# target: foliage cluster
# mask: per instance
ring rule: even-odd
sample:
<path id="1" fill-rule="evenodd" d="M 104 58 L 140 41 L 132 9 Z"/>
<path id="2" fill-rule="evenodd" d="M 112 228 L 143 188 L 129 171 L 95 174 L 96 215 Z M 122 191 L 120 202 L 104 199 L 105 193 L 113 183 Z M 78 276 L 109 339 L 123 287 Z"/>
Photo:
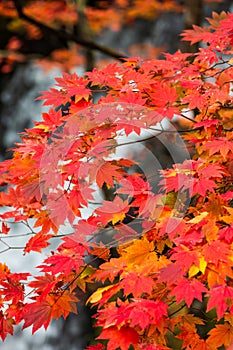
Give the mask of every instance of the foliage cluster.
<path id="1" fill-rule="evenodd" d="M 232 170 L 233 166 L 232 142 L 233 114 L 232 92 L 233 68 L 232 54 L 233 38 L 233 14 L 214 13 L 207 28 L 196 27 L 183 33 L 183 38 L 193 43 L 202 41 L 202 46 L 198 53 L 192 54 L 178 51 L 174 54 L 165 54 L 163 59 L 142 60 L 138 58 L 127 59 L 121 64 L 114 63 L 87 73 L 84 77 L 66 73 L 56 80 L 56 89 L 52 88 L 40 97 L 51 109 L 42 115 L 43 119 L 22 134 L 22 141 L 16 145 L 12 159 L 4 161 L 0 167 L 1 186 L 8 185 L 7 192 L 1 192 L 0 205 L 8 208 L 1 216 L 1 241 L 5 242 L 12 233 L 13 222 L 22 222 L 30 232 L 30 238 L 24 248 L 24 255 L 34 251 L 41 253 L 55 237 L 60 237 L 62 243 L 38 267 L 39 274 L 32 276 L 28 273 L 13 272 L 4 264 L 0 264 L 0 334 L 2 339 L 13 332 L 14 326 L 24 321 L 23 328 L 31 326 L 33 333 L 43 326 L 47 328 L 52 318 L 67 317 L 69 313 L 76 311 L 77 289 L 86 290 L 86 285 L 99 283 L 99 287 L 87 301 L 96 308 L 95 326 L 101 329 L 96 343 L 88 349 L 127 350 L 131 348 L 149 350 L 181 349 L 214 350 L 221 347 L 227 349 L 233 344 L 233 248 Z M 175 142 L 179 134 L 191 152 L 190 158 L 159 172 L 160 180 L 155 190 L 151 184 L 151 179 L 137 170 L 134 160 L 116 156 L 116 152 L 123 142 L 120 136 L 130 137 L 136 134 L 137 140 L 131 140 L 130 145 L 144 140 L 145 129 L 154 137 L 159 130 Z M 173 124 L 174 115 L 190 124 L 177 126 L 176 130 L 164 130 L 162 123 L 165 117 Z M 106 187 L 114 191 L 112 199 L 95 203 L 96 193 Z M 93 87 L 103 95 L 97 102 L 93 98 Z M 64 225 L 72 227 L 72 232 L 64 233 Z M 94 266 L 97 259 L 102 259 L 99 267 Z M 187 110 L 194 115 L 187 118 Z M 115 246 L 115 256 L 110 255 Z M 106 238 L 101 241 L 103 231 Z"/>

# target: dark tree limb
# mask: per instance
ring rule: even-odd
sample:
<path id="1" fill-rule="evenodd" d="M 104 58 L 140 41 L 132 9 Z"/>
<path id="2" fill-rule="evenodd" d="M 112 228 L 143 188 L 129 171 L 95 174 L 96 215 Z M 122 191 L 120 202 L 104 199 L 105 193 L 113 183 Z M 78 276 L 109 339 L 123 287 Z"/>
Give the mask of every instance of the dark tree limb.
<path id="1" fill-rule="evenodd" d="M 68 42 L 71 41 L 85 48 L 98 51 L 123 63 L 127 57 L 127 56 L 116 51 L 108 47 L 97 43 L 91 40 L 86 39 L 82 37 L 79 37 L 73 33 L 69 33 L 62 29 L 56 29 L 49 26 L 31 17 L 24 13 L 23 5 L 22 5 L 20 0 L 14 0 L 15 7 L 17 11 L 20 18 L 38 27 L 44 33 L 46 33 L 55 38 L 60 40 L 63 45 L 67 45 Z"/>

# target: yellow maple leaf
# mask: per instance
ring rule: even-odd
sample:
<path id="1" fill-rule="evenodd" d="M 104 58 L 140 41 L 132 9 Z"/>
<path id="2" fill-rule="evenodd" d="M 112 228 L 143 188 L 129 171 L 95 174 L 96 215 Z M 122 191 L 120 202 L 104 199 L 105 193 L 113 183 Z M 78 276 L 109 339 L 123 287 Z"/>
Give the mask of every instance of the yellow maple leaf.
<path id="1" fill-rule="evenodd" d="M 126 247 L 124 247 L 119 250 L 121 254 L 123 259 L 129 264 L 139 265 L 146 261 L 151 260 L 157 261 L 158 258 L 156 253 L 154 250 L 154 242 L 149 242 L 146 237 L 142 237 L 141 239 L 134 240 L 130 245 L 125 248 Z"/>

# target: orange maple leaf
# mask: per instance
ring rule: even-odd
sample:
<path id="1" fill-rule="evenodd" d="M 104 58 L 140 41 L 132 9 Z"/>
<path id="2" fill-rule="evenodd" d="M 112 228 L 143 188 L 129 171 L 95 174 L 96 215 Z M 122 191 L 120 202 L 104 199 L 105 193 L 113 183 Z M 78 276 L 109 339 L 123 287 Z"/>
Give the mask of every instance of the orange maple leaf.
<path id="1" fill-rule="evenodd" d="M 207 344 L 214 345 L 216 349 L 223 345 L 229 349 L 228 347 L 233 344 L 233 326 L 228 323 L 224 323 L 226 324 L 217 324 L 215 328 L 211 329 L 209 333 L 209 337 L 206 342 L 207 342 Z"/>
<path id="2" fill-rule="evenodd" d="M 115 165 L 111 162 L 105 162 L 98 170 L 96 176 L 96 182 L 99 187 L 102 188 L 103 184 L 105 183 L 110 186 L 114 186 L 114 179 L 118 180 L 122 178 L 121 169 L 120 167 Z"/>

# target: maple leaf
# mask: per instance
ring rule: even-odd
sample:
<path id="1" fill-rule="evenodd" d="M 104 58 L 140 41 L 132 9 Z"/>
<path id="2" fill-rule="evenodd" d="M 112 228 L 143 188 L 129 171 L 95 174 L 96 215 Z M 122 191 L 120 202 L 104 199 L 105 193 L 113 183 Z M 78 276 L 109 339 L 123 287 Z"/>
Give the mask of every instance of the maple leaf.
<path id="1" fill-rule="evenodd" d="M 7 318 L 2 314 L 4 313 L 0 312 L 0 336 L 2 339 L 3 342 L 9 333 L 10 334 L 13 335 L 14 331 L 13 326 L 14 322 L 12 318 Z"/>
<path id="2" fill-rule="evenodd" d="M 34 198 L 39 202 L 42 198 L 41 190 L 39 181 L 36 179 L 34 182 L 28 183 L 22 186 L 21 189 L 21 193 L 22 197 L 30 203 L 30 202 L 34 201 Z"/>
<path id="3" fill-rule="evenodd" d="M 193 183 L 194 179 L 193 180 L 194 173 L 195 161 L 191 160 L 186 160 L 182 163 L 178 163 L 172 166 L 174 168 L 162 170 L 161 172 L 165 178 L 160 181 L 159 185 L 163 187 L 166 192 L 169 192 L 174 190 L 177 191 L 181 189 L 189 189 L 190 193 L 192 194 Z"/>
<path id="4" fill-rule="evenodd" d="M 43 300 L 45 301 L 35 302 L 30 304 L 26 304 L 24 307 L 23 314 L 24 323 L 23 328 L 24 329 L 32 325 L 33 325 L 32 330 L 32 334 L 34 334 L 37 330 L 43 326 L 46 330 L 47 329 L 51 320 L 51 307 L 47 300 Z"/>
<path id="5" fill-rule="evenodd" d="M 34 224 L 34 227 L 41 227 L 41 231 L 43 234 L 47 234 L 50 230 L 55 234 L 57 233 L 58 229 L 57 227 L 50 218 L 48 210 L 41 210 L 41 212 L 36 214 L 34 217 L 36 220 Z"/>
<path id="6" fill-rule="evenodd" d="M 117 292 L 119 291 L 120 287 L 115 285 L 110 285 L 103 287 L 99 288 L 93 293 L 92 294 L 87 301 L 87 303 L 96 304 L 98 303 L 99 306 L 101 306 L 105 304 L 112 296 L 113 295 Z M 110 289 L 110 293 L 109 295 L 109 291 Z"/>
<path id="7" fill-rule="evenodd" d="M 178 303 L 184 299 L 188 307 L 190 307 L 194 299 L 198 299 L 198 300 L 202 301 L 202 293 L 206 293 L 208 291 L 204 285 L 200 282 L 196 280 L 190 280 L 183 278 L 173 289 L 170 294 L 176 296 L 176 299 L 177 303 Z"/>
<path id="8" fill-rule="evenodd" d="M 116 285 L 111 285 L 111 287 L 109 288 L 104 287 L 107 289 L 100 293 L 99 294 L 99 290 L 93 293 L 94 299 L 92 299 L 92 294 L 91 297 L 87 300 L 93 302 L 94 302 L 94 304 L 98 305 L 98 308 L 100 308 L 105 305 L 106 307 L 110 301 L 110 300 L 119 296 L 121 292 L 121 288 L 120 284 L 114 284 Z M 110 325 L 112 325 L 115 323 L 110 321 Z M 98 300 L 96 299 L 100 300 L 95 303 L 95 300 Z M 101 287 L 100 289 L 102 289 Z"/>
<path id="9" fill-rule="evenodd" d="M 99 188 L 102 188 L 103 184 L 105 183 L 110 186 L 114 186 L 114 179 L 118 180 L 122 178 L 122 176 L 120 172 L 120 167 L 115 165 L 111 162 L 105 162 L 98 170 L 96 174 L 96 181 Z"/>
<path id="10" fill-rule="evenodd" d="M 229 349 L 229 346 L 232 345 L 233 341 L 233 326 L 228 323 L 224 323 L 226 324 L 217 324 L 215 328 L 211 329 L 208 334 L 209 334 L 209 336 L 207 340 L 207 344 L 214 344 L 215 348 L 218 348 L 223 345 L 228 349 Z"/>
<path id="11" fill-rule="evenodd" d="M 134 105 L 142 105 L 142 106 L 146 104 L 146 98 L 144 97 L 143 99 L 142 94 L 136 87 L 136 91 L 135 92 L 135 87 L 131 85 L 127 85 L 129 86 L 124 86 L 121 90 L 121 92 L 124 92 L 124 95 L 121 96 L 120 101 Z M 125 131 L 127 136 L 133 131 L 134 131 L 139 135 L 141 131 L 139 127 L 135 124 L 133 128 L 129 125 L 129 126 L 125 128 Z M 142 124 L 142 122 L 138 122 L 138 125 Z"/>
<path id="12" fill-rule="evenodd" d="M 207 262 L 211 262 L 212 263 L 216 266 L 218 266 L 219 261 L 228 262 L 229 264 L 229 261 L 230 251 L 228 247 L 224 242 L 220 241 L 212 241 L 207 245 L 203 246 L 202 251 L 204 257 Z"/>
<path id="13" fill-rule="evenodd" d="M 13 304 L 16 304 L 24 299 L 24 286 L 17 281 L 17 279 L 15 282 L 13 278 L 8 278 L 8 281 L 1 281 L 1 283 L 0 283 L 4 288 L 2 291 L 2 295 L 4 295 L 4 299 L 5 301 L 9 301 L 11 300 Z"/>
<path id="14" fill-rule="evenodd" d="M 89 187 L 87 186 L 79 188 L 74 186 L 67 196 L 66 197 L 71 208 L 73 212 L 76 216 L 81 216 L 81 214 L 80 209 L 83 207 L 88 205 L 88 201 L 90 200 L 94 200 L 93 194 L 92 196 L 93 190 Z"/>
<path id="15" fill-rule="evenodd" d="M 232 142 L 228 140 L 225 138 L 217 138 L 219 139 L 214 139 L 216 140 L 206 142 L 203 146 L 203 150 L 204 149 L 209 151 L 209 155 L 210 157 L 215 154 L 219 152 L 222 156 L 224 160 L 227 160 L 227 156 L 232 147 Z"/>
<path id="16" fill-rule="evenodd" d="M 145 126 L 144 122 L 141 120 L 125 120 L 122 124 L 118 122 L 117 125 L 116 130 L 120 131 L 123 129 L 125 133 L 126 137 L 127 136 L 131 133 L 134 132 L 138 135 L 142 134 L 141 133 L 141 131 Z M 135 109 L 134 105 L 132 106 L 133 110 Z"/>
<path id="17" fill-rule="evenodd" d="M 134 298 L 132 303 L 130 303 L 127 307 L 130 311 L 129 318 L 131 318 L 132 319 L 131 324 L 134 325 L 138 325 L 143 329 L 145 329 L 148 325 L 152 324 L 159 325 L 160 321 L 165 317 L 167 316 L 167 306 L 164 302 L 160 301 L 148 300 L 140 298 Z"/>
<path id="18" fill-rule="evenodd" d="M 49 325 L 52 317 L 53 318 L 57 319 L 62 316 L 66 318 L 70 312 L 76 313 L 76 308 L 75 304 L 78 300 L 77 297 L 69 293 L 69 291 L 64 291 L 59 295 L 48 295 L 47 298 L 31 303 L 25 305 L 23 311 L 23 316 L 24 322 L 23 329 L 24 329 L 32 325 L 32 334 L 34 334 L 37 330 L 43 326 L 46 330 Z"/>
<path id="19" fill-rule="evenodd" d="M 46 125 L 48 125 L 51 130 L 55 130 L 63 121 L 64 123 L 64 116 L 62 119 L 62 115 L 61 110 L 59 110 L 57 111 L 51 108 L 47 113 L 42 113 L 42 116 L 44 120 Z"/>
<path id="20" fill-rule="evenodd" d="M 63 273 L 68 274 L 73 270 L 78 270 L 81 265 L 82 265 L 83 259 L 83 258 L 80 250 L 80 254 L 76 256 L 71 256 L 60 254 L 56 254 L 51 256 L 46 259 L 45 258 L 44 264 L 38 266 L 42 271 L 47 272 L 51 272 L 54 276 L 58 273 L 65 272 Z"/>
<path id="21" fill-rule="evenodd" d="M 107 279 L 109 279 L 111 283 L 119 273 L 120 275 L 124 269 L 127 265 L 125 261 L 123 259 L 111 258 L 109 262 L 106 262 L 100 265 L 100 269 L 93 275 L 100 280 L 101 278 L 104 282 Z"/>
<path id="22" fill-rule="evenodd" d="M 156 107 L 158 107 L 157 111 L 170 119 L 172 119 L 177 112 L 178 114 L 178 108 L 177 108 L 171 105 L 177 101 L 177 97 L 176 88 L 164 84 L 159 84 L 154 88 L 156 89 L 156 93 L 151 93 L 150 96 L 152 98 L 152 102 L 154 103 Z"/>
<path id="23" fill-rule="evenodd" d="M 44 234 L 43 232 L 39 232 L 32 237 L 29 240 L 26 244 L 26 245 L 24 249 L 24 253 L 28 253 L 31 251 L 41 252 L 43 248 L 45 248 L 51 244 L 47 241 L 54 235 L 50 234 Z"/>
<path id="24" fill-rule="evenodd" d="M 216 187 L 216 184 L 214 180 L 203 177 L 201 177 L 193 179 L 193 194 L 199 194 L 204 197 L 205 196 L 206 196 L 207 191 L 214 192 L 214 188 Z"/>
<path id="25" fill-rule="evenodd" d="M 219 123 L 219 121 L 217 120 L 206 120 L 199 122 L 195 123 L 194 128 L 195 129 L 199 129 L 197 128 L 203 127 L 206 132 L 209 128 L 214 127 L 216 127 Z"/>
<path id="26" fill-rule="evenodd" d="M 208 302 L 207 308 L 207 312 L 211 310 L 212 308 L 216 307 L 218 319 L 221 319 L 228 307 L 227 303 L 227 299 L 233 299 L 233 288 L 226 285 L 217 285 L 213 287 L 213 289 L 208 292 L 208 295 L 210 295 Z"/>
<path id="27" fill-rule="evenodd" d="M 224 241 L 228 244 L 231 244 L 233 241 L 233 225 L 231 225 L 219 230 L 218 233 L 220 239 Z"/>
<path id="28" fill-rule="evenodd" d="M 114 325 L 120 327 L 124 324 L 126 320 L 129 321 L 131 326 L 139 326 L 142 330 L 146 329 L 150 325 L 154 325 L 158 326 L 163 318 L 167 316 L 167 306 L 164 302 L 160 301 L 149 300 L 141 298 L 135 298 L 129 303 L 125 303 L 118 301 L 118 307 L 110 304 L 110 308 L 107 308 L 99 311 L 100 315 L 100 322 L 105 328 Z"/>
<path id="29" fill-rule="evenodd" d="M 130 207 L 129 208 L 128 202 L 127 200 L 123 201 L 120 197 L 116 196 L 113 201 L 102 201 L 102 206 L 94 211 L 98 214 L 101 221 L 105 226 L 108 222 L 112 222 L 112 224 L 116 224 L 118 221 L 122 221 L 125 217 L 127 212 L 128 212 Z"/>
<path id="30" fill-rule="evenodd" d="M 55 107 L 57 107 L 63 104 L 64 105 L 71 100 L 70 99 L 70 98 L 65 91 L 61 90 L 58 90 L 54 88 L 50 88 L 50 90 L 48 91 L 41 91 L 40 93 L 42 96 L 37 97 L 36 100 L 46 100 L 43 103 L 44 106 L 52 105 Z"/>
<path id="31" fill-rule="evenodd" d="M 167 266 L 160 269 L 158 278 L 158 282 L 164 282 L 168 284 L 166 285 L 171 285 L 176 283 L 183 279 L 182 278 L 184 274 L 184 272 L 182 268 L 179 264 L 168 264 Z"/>
<path id="32" fill-rule="evenodd" d="M 183 340 L 182 347 L 182 349 L 187 349 L 185 348 L 189 347 L 194 350 L 213 350 L 217 349 L 212 345 L 214 344 L 207 344 L 205 340 L 200 338 L 200 336 L 196 333 L 196 329 L 194 325 L 189 325 L 187 324 L 181 327 L 182 331 L 177 337 L 178 338 Z"/>
<path id="33" fill-rule="evenodd" d="M 51 317 L 55 319 L 59 319 L 62 316 L 65 320 L 67 317 L 71 312 L 77 314 L 77 309 L 76 305 L 79 300 L 75 295 L 75 294 L 70 292 L 69 290 L 64 290 L 66 291 L 62 291 L 57 295 L 49 294 L 47 298 L 48 299 L 52 309 L 51 312 Z"/>
<path id="34" fill-rule="evenodd" d="M 184 246 L 180 246 L 173 249 L 171 257 L 171 260 L 176 260 L 179 266 L 184 267 L 187 269 L 188 269 L 194 264 L 198 265 L 199 263 L 199 261 L 198 256 L 196 251 L 192 251 Z"/>
<path id="35" fill-rule="evenodd" d="M 36 276 L 33 281 L 29 282 L 28 286 L 36 290 L 36 293 L 40 295 L 40 300 L 46 299 L 48 293 L 51 292 L 56 285 L 57 281 L 58 282 L 55 277 L 50 274 L 46 273 L 42 276 Z"/>
<path id="36" fill-rule="evenodd" d="M 95 256 L 105 261 L 109 260 L 111 255 L 110 253 L 110 249 L 106 248 L 107 247 L 103 244 L 102 243 L 98 244 L 92 244 L 91 248 L 90 249 L 91 255 Z"/>
<path id="37" fill-rule="evenodd" d="M 146 293 L 150 295 L 155 284 L 152 278 L 147 276 L 140 275 L 137 273 L 131 272 L 124 276 L 124 277 L 120 284 L 124 289 L 124 293 L 126 296 L 132 293 L 134 297 L 139 297 L 143 294 Z"/>
<path id="38" fill-rule="evenodd" d="M 208 95 L 206 94 L 200 93 L 199 91 L 193 90 L 192 93 L 184 97 L 182 101 L 184 103 L 188 103 L 189 105 L 189 109 L 192 109 L 190 110 L 197 108 L 201 110 L 203 110 L 208 103 Z"/>
<path id="39" fill-rule="evenodd" d="M 73 97 L 71 96 L 75 96 L 75 102 L 77 102 L 83 98 L 87 100 L 89 99 L 90 92 L 91 92 L 89 88 L 85 88 L 88 83 L 87 79 L 78 76 L 75 72 L 71 74 L 70 74 L 63 72 L 62 77 L 60 78 L 55 78 L 55 79 L 57 83 L 56 85 L 60 87 L 65 91 L 67 92 L 68 96 Z"/>
<path id="40" fill-rule="evenodd" d="M 210 32 L 209 33 L 209 28 L 203 28 L 196 25 L 193 25 L 193 29 L 184 30 L 182 34 L 180 35 L 183 37 L 182 40 L 189 41 L 192 43 L 190 44 L 194 44 L 200 41 L 203 41 L 204 39 L 209 42 L 212 38 L 212 36 Z"/>
<path id="41" fill-rule="evenodd" d="M 210 177 L 217 178 L 221 178 L 225 175 L 227 175 L 227 173 L 224 167 L 217 164 L 204 164 L 204 167 L 200 162 L 200 166 L 198 166 L 198 170 L 197 172 L 198 176 L 202 176 L 207 178 Z"/>
<path id="42" fill-rule="evenodd" d="M 92 86 L 96 85 L 103 86 L 119 86 L 120 88 L 121 83 L 120 79 L 120 75 L 125 71 L 124 67 L 123 67 L 116 63 L 112 63 L 114 64 L 109 64 L 105 67 L 103 69 L 99 70 L 96 68 L 93 69 L 92 72 L 87 72 L 86 74 L 91 81 Z"/>
<path id="43" fill-rule="evenodd" d="M 207 242 L 213 241 L 217 239 L 217 234 L 219 230 L 218 226 L 216 224 L 215 220 L 209 220 L 207 223 L 202 226 L 202 231 L 206 238 Z"/>
<path id="44" fill-rule="evenodd" d="M 0 233 L 3 234 L 8 234 L 10 230 L 10 229 L 5 222 L 2 222 L 2 228 Z"/>
<path id="45" fill-rule="evenodd" d="M 87 241 L 88 238 L 90 241 L 96 231 L 98 231 L 98 227 L 89 220 L 89 221 L 81 219 L 77 224 L 73 225 L 75 230 L 70 239 L 78 243 L 83 243 Z"/>
<path id="46" fill-rule="evenodd" d="M 118 249 L 122 257 L 125 261 L 127 263 L 131 265 L 139 265 L 144 263 L 148 260 L 156 262 L 158 258 L 157 259 L 157 255 L 154 250 L 154 242 L 150 242 L 145 238 L 147 237 L 142 237 L 141 239 L 137 239 L 132 242 L 128 247 L 123 247 Z"/>
<path id="47" fill-rule="evenodd" d="M 231 55 L 233 39 L 232 14 L 213 15 L 208 28 L 194 27 L 192 31 L 186 31 L 183 36 L 194 43 L 200 40 L 207 43 L 194 55 L 187 53 L 164 54 L 165 59 L 142 60 L 138 58 L 128 59 L 125 64 L 111 64 L 101 69 L 95 69 L 81 78 L 75 73 L 63 73 L 62 77 L 56 78 L 57 89 L 51 89 L 38 99 L 45 100 L 44 104 L 58 107 L 66 104 L 65 112 L 58 108 L 42 114 L 43 121 L 35 123 L 35 127 L 26 130 L 14 149 L 12 158 L 0 165 L 0 185 L 9 185 L 9 191 L 0 193 L 0 205 L 12 207 L 0 216 L 3 241 L 9 231 L 8 222 L 23 220 L 28 225 L 29 219 L 35 219 L 34 227 L 41 228 L 27 243 L 23 252 L 41 251 L 64 224 L 71 224 L 75 231 L 74 235 L 64 237 L 57 249 L 40 266 L 42 274 L 28 283 L 28 287 L 34 289 L 33 303 L 25 305 L 24 284 L 20 280 L 27 279 L 27 275 L 11 273 L 4 264 L 0 264 L 0 303 L 5 312 L 0 312 L 0 335 L 4 340 L 7 333 L 13 333 L 13 325 L 25 320 L 24 328 L 32 325 L 33 332 L 43 326 L 47 328 L 51 318 L 67 317 L 70 312 L 76 312 L 77 298 L 72 292 L 77 285 L 84 291 L 87 278 L 90 283 L 111 281 L 111 285 L 104 285 L 93 293 L 89 300 L 97 308 L 96 323 L 100 327 L 108 349 L 129 348 L 153 350 L 166 349 L 167 338 L 167 330 L 175 333 L 182 342 L 181 348 L 197 350 L 214 350 L 221 346 L 232 347 L 232 279 L 232 226 L 233 210 L 231 206 L 232 194 L 230 180 L 233 167 L 231 105 L 232 59 L 223 60 L 222 55 Z M 185 120 L 184 107 L 195 110 L 195 120 L 188 120 L 193 125 L 179 135 L 192 146 L 191 158 L 162 171 L 161 192 L 157 196 L 145 176 L 134 171 L 134 161 L 117 160 L 118 135 L 142 134 L 142 130 L 155 128 L 166 115 L 171 120 L 175 114 Z M 201 324 L 201 319 L 190 316 L 182 317 L 166 307 L 173 299 L 186 305 L 185 314 L 195 298 L 204 303 L 203 292 L 207 300 L 207 312 L 215 307 L 220 324 L 211 318 L 209 326 L 214 328 L 201 339 L 196 326 Z M 113 187 L 118 182 L 113 201 L 101 201 L 84 221 L 82 211 L 93 204 L 92 189 L 96 184 L 101 189 L 106 182 L 107 187 Z M 92 250 L 82 242 L 95 243 L 105 229 L 115 240 L 109 244 L 118 245 L 116 259 L 104 253 L 104 247 Z M 40 6 L 45 6 L 44 16 L 48 24 L 52 13 L 57 24 L 60 20 L 56 2 L 40 2 Z M 93 253 L 107 261 L 96 269 L 88 267 L 83 270 L 84 257 Z M 95 103 L 92 98 L 91 86 L 103 87 L 104 95 Z M 75 23 L 62 13 L 62 27 L 69 27 Z M 190 198 L 191 202 L 186 213 L 182 210 L 184 202 Z M 154 11 L 154 1 L 149 1 L 142 4 Z M 128 227 L 122 221 L 129 218 L 134 219 Z M 71 6 L 76 15 L 76 8 L 67 2 L 64 8 Z M 37 18 L 39 12 L 33 12 L 33 18 Z M 173 207 L 176 198 L 179 208 Z M 61 58 L 61 52 L 52 52 Z M 139 12 L 139 0 L 135 6 Z M 38 10 L 37 1 L 33 8 Z M 136 10 L 130 6 L 129 12 Z M 183 129 L 184 123 L 178 122 Z"/>
<path id="48" fill-rule="evenodd" d="M 57 192 L 58 193 L 54 192 L 50 193 L 48 199 L 47 198 L 46 208 L 50 210 L 50 214 L 49 217 L 57 227 L 64 224 L 67 218 L 71 223 L 74 221 L 74 215 L 69 205 L 65 191 L 61 190 Z"/>
<path id="49" fill-rule="evenodd" d="M 132 328 L 126 326 L 122 327 L 119 329 L 116 327 L 112 326 L 102 330 L 101 334 L 96 338 L 99 339 L 107 339 L 108 341 L 107 346 L 107 350 L 115 350 L 119 348 L 122 350 L 128 350 L 130 345 L 135 345 L 138 343 L 139 339 L 139 334 Z"/>

